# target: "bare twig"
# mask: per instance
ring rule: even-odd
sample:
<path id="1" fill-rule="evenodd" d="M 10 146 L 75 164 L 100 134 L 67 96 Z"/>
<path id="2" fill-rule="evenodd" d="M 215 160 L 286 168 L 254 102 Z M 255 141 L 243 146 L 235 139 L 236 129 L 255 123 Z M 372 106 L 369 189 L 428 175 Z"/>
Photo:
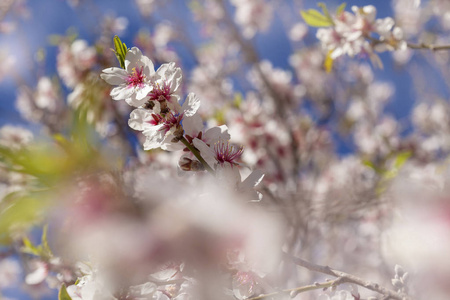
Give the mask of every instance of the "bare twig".
<path id="1" fill-rule="evenodd" d="M 293 297 L 298 294 L 304 292 L 319 289 L 324 289 L 335 286 L 339 285 L 341 280 L 342 279 L 338 278 L 337 279 L 323 283 L 314 283 L 313 285 L 309 285 L 295 288 L 291 289 L 288 289 L 272 293 L 260 295 L 255 297 L 249 298 L 247 299 L 250 300 L 258 300 L 282 294 L 290 294 L 292 298 Z"/>
<path id="2" fill-rule="evenodd" d="M 450 50 L 450 45 L 441 45 L 429 44 L 421 43 L 419 44 L 407 43 L 407 46 L 412 49 L 428 49 L 434 51 L 446 50 Z"/>
<path id="3" fill-rule="evenodd" d="M 450 45 L 444 45 L 428 44 L 421 42 L 423 43 L 416 44 L 408 42 L 407 45 L 408 48 L 413 49 L 419 50 L 422 49 L 427 49 L 432 51 L 449 50 L 450 50 Z M 364 36 L 374 44 L 374 45 L 386 43 L 386 41 L 375 38 L 369 35 Z"/>
<path id="4" fill-rule="evenodd" d="M 312 271 L 321 273 L 336 277 L 341 280 L 337 284 L 348 283 L 352 283 L 381 294 L 384 296 L 384 299 L 408 300 L 412 299 L 408 296 L 394 291 L 381 286 L 379 284 L 364 280 L 354 275 L 349 274 L 344 272 L 333 269 L 328 266 L 323 266 L 314 264 L 299 258 L 286 254 L 286 257 L 291 260 L 296 264 L 307 269 Z"/>

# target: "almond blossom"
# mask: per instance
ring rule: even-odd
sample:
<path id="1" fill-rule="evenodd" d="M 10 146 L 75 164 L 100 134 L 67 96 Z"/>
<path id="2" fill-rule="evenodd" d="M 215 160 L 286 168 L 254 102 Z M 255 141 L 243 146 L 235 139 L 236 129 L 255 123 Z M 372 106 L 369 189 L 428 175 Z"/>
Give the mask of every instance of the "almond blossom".
<path id="1" fill-rule="evenodd" d="M 392 18 L 376 19 L 376 8 L 371 5 L 362 7 L 352 6 L 353 14 L 345 11 L 332 18 L 334 25 L 328 28 L 322 28 L 317 31 L 317 37 L 321 42 L 324 49 L 330 52 L 330 56 L 333 60 L 342 55 L 348 55 L 352 57 L 359 54 L 366 54 L 376 59 L 373 53 L 375 44 L 375 50 L 380 52 L 387 50 L 406 49 L 406 44 L 403 40 L 403 34 L 400 28 L 394 26 L 395 22 Z M 379 39 L 372 35 L 379 36 Z"/>
<path id="2" fill-rule="evenodd" d="M 125 63 L 125 69 L 114 67 L 104 69 L 102 74 L 99 76 L 111 85 L 118 85 L 111 92 L 110 94 L 114 100 L 125 100 L 130 105 L 135 106 L 136 103 L 143 103 L 148 99 L 147 94 L 152 90 L 149 81 L 150 77 L 155 73 L 152 61 L 148 59 L 148 57 L 142 55 L 141 51 L 138 48 L 134 47 L 126 54 Z"/>
<path id="3" fill-rule="evenodd" d="M 191 92 L 181 107 L 177 102 L 176 104 L 179 109 L 164 113 L 160 111 L 160 113 L 143 108 L 135 109 L 130 115 L 129 126 L 135 130 L 142 131 L 147 140 L 144 143 L 144 150 L 148 150 L 161 147 L 164 150 L 170 150 L 181 149 L 182 145 L 178 142 L 183 136 L 184 132 L 183 128 L 182 121 L 192 117 L 198 109 L 200 105 L 199 99 Z"/>

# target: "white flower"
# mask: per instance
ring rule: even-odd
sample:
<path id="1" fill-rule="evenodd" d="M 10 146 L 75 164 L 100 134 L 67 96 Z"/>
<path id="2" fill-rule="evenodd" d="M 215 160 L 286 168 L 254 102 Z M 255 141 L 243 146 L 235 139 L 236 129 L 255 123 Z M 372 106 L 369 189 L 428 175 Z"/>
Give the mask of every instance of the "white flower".
<path id="1" fill-rule="evenodd" d="M 9 288 L 18 283 L 21 270 L 19 263 L 17 261 L 10 258 L 6 258 L 8 259 L 2 259 L 0 262 L 0 288 Z"/>
<path id="2" fill-rule="evenodd" d="M 258 282 L 259 277 L 255 274 L 251 272 L 238 271 L 233 277 L 232 283 L 234 296 L 238 299 L 245 299 L 249 298 L 254 295 L 261 294 L 262 290 Z"/>
<path id="3" fill-rule="evenodd" d="M 96 51 L 94 47 L 89 47 L 87 41 L 83 40 L 76 40 L 70 45 L 64 43 L 60 46 L 59 53 L 57 57 L 57 67 L 58 73 L 66 85 L 71 88 L 75 87 L 81 80 L 83 76 L 83 72 L 90 69 L 96 61 Z"/>
<path id="4" fill-rule="evenodd" d="M 216 169 L 217 166 L 224 167 L 232 167 L 238 165 L 237 161 L 240 157 L 243 151 L 243 147 L 241 146 L 238 147 L 233 145 L 227 140 L 217 140 L 214 144 L 208 145 L 203 141 L 197 138 L 196 137 L 193 141 L 195 147 L 199 150 L 202 157 L 208 164 L 212 169 Z"/>
<path id="5" fill-rule="evenodd" d="M 112 296 L 109 292 L 105 290 L 104 286 L 94 279 L 93 275 L 88 275 L 83 277 L 82 277 L 76 285 L 72 285 L 67 287 L 67 291 L 72 300 L 116 300 L 116 298 Z"/>
<path id="6" fill-rule="evenodd" d="M 148 100 L 160 104 L 153 110 L 164 112 L 164 109 L 167 105 L 167 109 L 178 111 L 180 110 L 180 106 L 178 102 L 180 98 L 176 93 L 181 83 L 182 76 L 180 68 L 176 67 L 174 62 L 161 65 L 153 76 L 151 84 L 151 90 L 148 95 L 149 96 Z"/>
<path id="7" fill-rule="evenodd" d="M 243 181 L 241 181 L 241 176 L 237 166 L 242 165 L 237 162 L 243 152 L 243 147 L 230 144 L 229 140 L 222 137 L 227 137 L 228 133 L 224 134 L 217 130 L 215 130 L 216 137 L 221 137 L 214 142 L 215 143 L 208 144 L 203 140 L 198 138 L 194 138 L 193 141 L 194 146 L 199 150 L 202 157 L 206 162 L 215 172 L 216 178 L 226 186 L 230 187 L 246 195 L 249 200 L 254 200 L 258 201 L 261 199 L 261 195 L 253 189 L 262 181 L 264 174 L 258 170 L 254 171 Z"/>
<path id="8" fill-rule="evenodd" d="M 26 129 L 21 127 L 9 125 L 6 125 L 0 128 L 0 145 L 8 148 L 17 149 L 25 146 L 30 143 L 33 139 L 33 133 Z"/>
<path id="9" fill-rule="evenodd" d="M 334 26 L 327 28 L 322 28 L 318 30 L 316 36 L 321 42 L 323 48 L 331 52 L 330 56 L 333 60 L 342 55 L 346 54 L 352 57 L 359 54 L 368 54 L 374 64 L 381 64 L 379 59 L 373 52 L 373 45 L 368 40 L 372 33 L 379 35 L 380 43 L 375 43 L 378 51 L 401 49 L 407 48 L 403 40 L 403 32 L 398 28 L 394 27 L 395 23 L 392 18 L 376 19 L 376 8 L 371 5 L 362 7 L 352 6 L 353 14 L 349 12 L 343 12 L 339 15 L 333 18 Z"/>
<path id="10" fill-rule="evenodd" d="M 193 117 L 200 106 L 200 102 L 194 93 L 190 93 L 181 107 L 177 101 L 178 110 L 168 112 L 163 114 L 159 114 L 143 108 L 135 109 L 130 115 L 129 126 L 135 130 L 142 131 L 146 138 L 144 145 L 144 150 L 148 150 L 158 148 L 171 151 L 175 150 L 179 150 L 184 147 L 178 142 L 180 138 L 184 133 L 182 122 L 183 121 Z"/>
<path id="11" fill-rule="evenodd" d="M 26 275 L 25 280 L 26 283 L 30 285 L 35 285 L 39 284 L 45 280 L 49 274 L 49 266 L 47 263 L 40 260 L 36 260 L 32 261 L 32 268 L 34 268 L 34 270 Z"/>
<path id="12" fill-rule="evenodd" d="M 117 85 L 111 92 L 110 94 L 114 100 L 125 100 L 129 105 L 137 107 L 143 105 L 148 98 L 148 94 L 152 89 L 149 83 L 149 79 L 155 74 L 154 66 L 151 60 L 147 57 L 142 55 L 141 51 L 138 48 L 134 47 L 129 50 L 125 58 L 125 69 L 114 67 L 108 68 L 103 70 L 103 74 L 100 75 L 108 84 Z"/>

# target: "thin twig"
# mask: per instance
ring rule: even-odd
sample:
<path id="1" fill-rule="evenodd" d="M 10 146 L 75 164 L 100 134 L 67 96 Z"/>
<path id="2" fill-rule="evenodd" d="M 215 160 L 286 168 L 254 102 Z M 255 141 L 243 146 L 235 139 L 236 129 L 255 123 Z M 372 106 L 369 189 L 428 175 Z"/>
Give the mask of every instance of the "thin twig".
<path id="1" fill-rule="evenodd" d="M 449 50 L 450 50 L 450 45 L 444 45 L 428 44 L 421 42 L 423 43 L 416 44 L 408 42 L 406 47 L 413 49 L 427 49 L 432 51 Z M 374 45 L 386 43 L 386 41 L 375 38 L 369 35 L 364 36 L 374 44 Z"/>
<path id="2" fill-rule="evenodd" d="M 249 300 L 258 300 L 282 294 L 289 294 L 293 297 L 298 294 L 304 292 L 319 289 L 324 289 L 335 286 L 340 284 L 341 279 L 339 277 L 338 279 L 331 281 L 330 281 L 323 283 L 316 283 L 312 285 L 310 285 L 289 289 L 284 290 L 267 294 L 265 294 L 250 298 L 247 299 Z"/>
<path id="3" fill-rule="evenodd" d="M 419 44 L 407 43 L 407 46 L 412 49 L 428 49 L 434 51 L 446 50 L 450 50 L 450 45 L 441 45 L 429 44 L 421 43 Z"/>
<path id="4" fill-rule="evenodd" d="M 364 280 L 354 275 L 349 274 L 344 272 L 333 269 L 328 266 L 317 265 L 299 258 L 286 254 L 284 255 L 291 260 L 296 264 L 309 270 L 321 273 L 340 278 L 339 284 L 346 283 L 352 283 L 381 294 L 387 299 L 405 300 L 412 300 L 409 296 L 394 291 L 381 286 L 379 284 Z"/>

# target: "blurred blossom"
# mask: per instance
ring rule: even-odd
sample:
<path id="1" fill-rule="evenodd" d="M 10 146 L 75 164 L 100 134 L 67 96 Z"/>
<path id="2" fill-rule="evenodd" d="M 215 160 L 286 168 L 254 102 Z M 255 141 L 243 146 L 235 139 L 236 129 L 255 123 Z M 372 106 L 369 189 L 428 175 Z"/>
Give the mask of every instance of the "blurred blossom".
<path id="1" fill-rule="evenodd" d="M 355 142 L 361 152 L 368 155 L 373 156 L 379 155 L 384 156 L 397 149 L 398 148 L 400 139 L 398 133 L 398 125 L 395 119 L 389 117 L 385 117 L 374 127 L 368 123 L 362 123 L 355 128 Z"/>
<path id="2" fill-rule="evenodd" d="M 0 33 L 7 34 L 9 34 L 15 31 L 17 27 L 17 25 L 15 23 L 11 22 L 0 22 Z"/>
<path id="3" fill-rule="evenodd" d="M 67 221 L 78 225 L 64 227 L 60 237 L 64 249 L 79 259 L 89 258 L 96 267 L 96 272 L 102 286 L 95 288 L 112 292 L 119 286 L 135 285 L 146 281 L 149 277 L 163 279 L 162 269 L 169 275 L 169 269 L 160 267 L 170 262 L 184 262 L 183 272 L 191 272 L 197 270 L 206 274 L 215 271 L 214 265 L 226 263 L 227 251 L 241 251 L 250 269 L 255 272 L 272 272 L 278 264 L 279 249 L 281 245 L 280 224 L 275 216 L 261 210 L 254 210 L 238 195 L 221 187 L 207 178 L 203 179 L 199 178 L 195 186 L 187 187 L 179 179 L 173 178 L 162 179 L 154 173 L 150 172 L 139 177 L 147 184 L 138 189 L 140 201 L 136 203 L 136 210 L 116 193 L 108 189 L 108 180 L 102 184 L 106 189 L 93 184 L 72 203 L 68 202 Z M 74 289 L 74 294 L 83 292 L 87 288 L 80 285 Z M 173 269 L 172 274 L 166 280 L 177 278 L 177 269 Z M 162 185 L 166 191 L 157 191 Z M 203 281 L 207 279 L 201 275 L 197 276 Z M 126 205 L 130 207 L 125 210 L 122 206 Z M 174 267 L 180 264 L 169 264 Z M 166 193 L 171 190 L 178 192 Z"/>
<path id="4" fill-rule="evenodd" d="M 423 21 L 421 17 L 423 15 L 422 8 L 419 7 L 421 1 L 399 0 L 393 0 L 392 4 L 396 20 L 399 26 L 404 30 L 407 37 L 413 36 L 419 33 Z"/>
<path id="5" fill-rule="evenodd" d="M 140 12 L 143 16 L 148 17 L 151 15 L 154 10 L 156 5 L 155 0 L 135 0 L 137 5 Z"/>
<path id="6" fill-rule="evenodd" d="M 403 66 L 407 64 L 411 59 L 413 55 L 413 51 L 409 49 L 404 49 L 406 50 L 399 50 L 392 52 L 393 58 L 398 65 Z"/>
<path id="7" fill-rule="evenodd" d="M 339 290 L 341 291 L 336 291 L 332 296 L 325 294 L 321 294 L 318 299 L 319 300 L 354 300 L 355 298 L 352 294 L 351 292 L 344 290 Z"/>
<path id="8" fill-rule="evenodd" d="M 92 67 L 96 60 L 96 51 L 94 47 L 89 47 L 87 41 L 79 39 L 70 44 L 64 42 L 59 45 L 59 52 L 57 56 L 57 68 L 59 76 L 61 77 L 63 81 L 68 87 L 73 88 L 80 82 L 85 72 L 86 72 Z"/>
<path id="9" fill-rule="evenodd" d="M 422 282 L 420 290 L 416 290 L 419 294 L 431 296 L 436 299 L 444 299 L 449 292 L 447 282 L 450 277 L 450 265 L 446 260 L 442 260 L 442 254 L 450 251 L 450 243 L 449 234 L 450 230 L 449 221 L 448 182 L 449 178 L 448 168 L 439 164 L 430 164 L 426 165 L 408 164 L 395 181 L 390 194 L 395 200 L 397 204 L 391 226 L 384 236 L 384 248 L 385 254 L 390 260 L 394 260 L 413 273 L 414 282 Z"/>
<path id="10" fill-rule="evenodd" d="M 431 9 L 434 14 L 439 17 L 444 28 L 444 29 L 449 30 L 450 28 L 450 13 L 449 11 L 450 7 L 450 3 L 447 2 L 449 1 L 441 0 L 437 0 L 433 1 L 430 1 L 429 5 L 431 6 Z"/>
<path id="11" fill-rule="evenodd" d="M 120 35 L 125 31 L 127 27 L 129 22 L 128 21 L 125 17 L 106 16 L 102 22 L 102 26 L 104 29 L 108 34 L 108 35 L 112 34 L 116 35 Z"/>
<path id="12" fill-rule="evenodd" d="M 294 25 L 289 32 L 289 38 L 293 41 L 297 42 L 303 40 L 303 39 L 306 35 L 308 32 L 308 28 L 306 24 L 302 23 L 298 23 Z"/>
<path id="13" fill-rule="evenodd" d="M 19 89 L 16 101 L 16 107 L 24 119 L 36 123 L 41 122 L 45 125 L 52 131 L 56 131 L 56 128 L 61 124 L 61 115 L 64 115 L 65 105 L 63 102 L 58 85 L 47 77 L 40 77 L 35 90 L 33 91 L 27 86 L 20 86 Z"/>
<path id="14" fill-rule="evenodd" d="M 289 58 L 289 64 L 294 68 L 296 76 L 300 82 L 305 94 L 310 97 L 315 101 L 319 102 L 322 100 L 328 99 L 330 91 L 328 83 L 330 79 L 323 67 L 325 57 L 324 54 L 316 49 L 305 49 L 294 53 Z"/>
<path id="15" fill-rule="evenodd" d="M 155 29 L 154 37 L 153 37 L 155 45 L 157 48 L 161 48 L 167 46 L 168 43 L 176 36 L 176 32 L 169 23 L 159 23 Z"/>
<path id="16" fill-rule="evenodd" d="M 21 275 L 21 268 L 19 263 L 17 260 L 10 258 L 4 258 L 0 260 L 0 289 L 7 288 L 9 288 L 18 284 L 19 282 L 19 278 Z"/>
<path id="17" fill-rule="evenodd" d="M 353 13 L 344 11 L 333 17 L 333 26 L 326 28 L 320 28 L 317 32 L 316 36 L 321 42 L 323 50 L 329 51 L 330 58 L 335 59 L 343 55 L 347 55 L 351 57 L 361 54 L 369 56 L 373 62 L 379 62 L 379 58 L 374 53 L 374 51 L 382 52 L 385 51 L 392 51 L 396 49 L 406 49 L 407 45 L 403 38 L 403 30 L 399 27 L 395 26 L 395 21 L 390 17 L 382 19 L 376 19 L 377 9 L 372 5 L 368 5 L 363 7 L 352 6 Z M 374 32 L 378 37 L 377 43 L 373 44 L 371 39 L 366 39 Z"/>
<path id="18" fill-rule="evenodd" d="M 0 128 L 0 144 L 5 147 L 16 149 L 23 147 L 30 143 L 33 138 L 32 132 L 22 127 L 9 125 L 6 125 Z"/>
<path id="19" fill-rule="evenodd" d="M 2 62 L 0 65 L 0 83 L 4 78 L 9 77 L 11 77 L 16 75 L 13 70 L 16 65 L 17 61 L 16 57 L 9 53 L 4 49 L 0 49 L 0 55 L 2 58 Z"/>
<path id="20" fill-rule="evenodd" d="M 266 60 L 263 60 L 248 73 L 248 77 L 249 81 L 267 97 L 276 97 L 273 101 L 285 101 L 293 98 L 292 96 L 294 91 L 291 85 L 292 77 L 292 72 L 277 68 L 274 68 L 271 62 Z M 268 90 L 267 80 L 270 84 L 270 86 L 273 90 L 273 96 L 272 95 L 272 91 Z"/>
<path id="21" fill-rule="evenodd" d="M 37 94 L 35 98 L 35 102 L 38 108 L 45 110 L 51 111 L 55 111 L 57 107 L 59 100 L 59 96 L 56 90 L 51 81 L 48 77 L 43 77 L 39 79 L 37 86 Z"/>
<path id="22" fill-rule="evenodd" d="M 231 2 L 236 8 L 235 19 L 236 23 L 242 27 L 244 36 L 249 39 L 253 37 L 258 31 L 264 31 L 268 29 L 272 19 L 273 11 L 272 5 L 264 0 L 232 0 Z"/>

